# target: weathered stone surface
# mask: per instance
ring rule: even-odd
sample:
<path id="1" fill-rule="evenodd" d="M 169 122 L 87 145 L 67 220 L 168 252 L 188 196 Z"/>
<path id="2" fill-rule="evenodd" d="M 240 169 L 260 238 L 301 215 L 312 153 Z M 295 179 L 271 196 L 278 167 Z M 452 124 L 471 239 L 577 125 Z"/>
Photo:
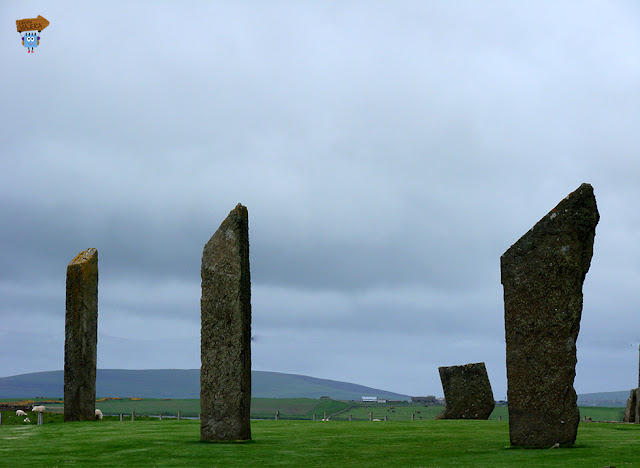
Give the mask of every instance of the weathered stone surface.
<path id="1" fill-rule="evenodd" d="M 64 380 L 64 421 L 91 420 L 95 419 L 96 373 L 97 359 L 98 292 L 98 253 L 96 248 L 89 248 L 76 256 L 67 266 L 66 289 L 65 343 Z"/>
<path id="2" fill-rule="evenodd" d="M 636 412 L 638 411 L 637 406 L 637 394 L 640 388 L 636 389 L 632 389 L 630 392 L 630 395 L 627 401 L 623 419 L 623 422 L 633 423 L 638 422 L 636 418 Z"/>
<path id="3" fill-rule="evenodd" d="M 576 342 L 579 331 L 583 299 L 582 286 L 592 258 L 595 230 L 599 217 L 592 186 L 584 183 L 564 199 L 501 256 L 501 280 L 504 290 L 506 346 L 510 437 L 512 446 L 549 447 L 555 444 L 573 444 L 576 438 L 579 419 L 576 394 L 573 387 L 576 361 Z"/>
<path id="4" fill-rule="evenodd" d="M 477 363 L 446 367 L 438 367 L 445 397 L 446 407 L 435 419 L 488 419 L 495 406 L 495 401 L 484 362 Z"/>
<path id="5" fill-rule="evenodd" d="M 201 272 L 202 280 L 201 315 L 201 439 L 214 441 L 235 440 L 247 440 L 251 438 L 250 425 L 251 381 L 251 293 L 249 255 L 248 216 L 247 208 L 238 203 L 204 247 Z"/>

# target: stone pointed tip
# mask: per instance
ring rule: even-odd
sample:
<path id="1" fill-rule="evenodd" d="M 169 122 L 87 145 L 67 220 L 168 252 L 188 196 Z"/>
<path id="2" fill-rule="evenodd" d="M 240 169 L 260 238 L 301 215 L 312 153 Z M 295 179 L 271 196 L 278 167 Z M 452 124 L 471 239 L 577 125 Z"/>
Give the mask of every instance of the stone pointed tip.
<path id="1" fill-rule="evenodd" d="M 588 183 L 582 183 L 577 189 L 570 193 L 565 198 L 565 199 L 569 199 L 570 197 L 577 196 L 593 196 L 593 192 L 594 192 L 592 185 Z"/>
<path id="2" fill-rule="evenodd" d="M 248 212 L 247 207 L 243 205 L 239 202 L 234 209 L 230 214 L 235 214 L 238 216 L 244 217 L 248 217 Z"/>
<path id="3" fill-rule="evenodd" d="M 573 211 L 578 210 L 578 209 L 592 211 L 595 216 L 595 223 L 598 224 L 599 216 L 593 187 L 587 183 L 582 183 L 577 189 L 570 193 L 555 206 L 546 216 L 552 219 L 555 218 L 559 213 L 569 208 Z"/>

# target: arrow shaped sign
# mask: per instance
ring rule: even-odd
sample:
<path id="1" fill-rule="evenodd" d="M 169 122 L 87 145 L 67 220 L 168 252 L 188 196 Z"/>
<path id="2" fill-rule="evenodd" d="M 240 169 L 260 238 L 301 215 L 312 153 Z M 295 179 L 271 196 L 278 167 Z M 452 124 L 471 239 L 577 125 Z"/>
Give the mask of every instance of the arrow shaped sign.
<path id="1" fill-rule="evenodd" d="M 16 20 L 17 30 L 20 33 L 24 31 L 29 31 L 36 30 L 39 32 L 46 28 L 50 23 L 47 19 L 39 15 L 37 18 L 29 18 L 20 20 Z"/>

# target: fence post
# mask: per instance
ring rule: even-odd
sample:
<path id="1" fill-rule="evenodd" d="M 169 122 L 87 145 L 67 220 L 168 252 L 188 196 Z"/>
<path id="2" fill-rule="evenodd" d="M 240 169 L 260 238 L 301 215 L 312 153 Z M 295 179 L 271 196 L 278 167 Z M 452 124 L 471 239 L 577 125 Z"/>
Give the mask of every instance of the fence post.
<path id="1" fill-rule="evenodd" d="M 42 412 L 38 412 L 37 425 L 42 425 L 43 423 L 43 414 Z"/>
<path id="2" fill-rule="evenodd" d="M 329 420 L 327 418 L 327 413 L 325 410 L 324 415 L 324 421 L 325 421 Z"/>
<path id="3" fill-rule="evenodd" d="M 162 414 L 159 414 L 159 421 L 162 421 Z"/>
<path id="4" fill-rule="evenodd" d="M 2 412 L 0 412 L 0 427 L 2 424 Z"/>
<path id="5" fill-rule="evenodd" d="M 316 414 L 313 414 L 313 421 L 316 421 Z"/>
<path id="6" fill-rule="evenodd" d="M 499 421 L 503 420 L 502 419 L 502 416 L 499 416 Z"/>
<path id="7" fill-rule="evenodd" d="M 181 410 L 179 410 L 178 413 L 178 421 L 181 421 Z"/>
<path id="8" fill-rule="evenodd" d="M 120 422 L 124 421 L 123 420 L 123 415 L 121 412 L 119 416 L 120 416 Z"/>
<path id="9" fill-rule="evenodd" d="M 350 414 L 349 417 L 349 421 L 353 421 L 353 414 Z"/>
<path id="10" fill-rule="evenodd" d="M 369 412 L 369 420 L 371 421 L 373 420 L 372 413 L 373 412 Z"/>
<path id="11" fill-rule="evenodd" d="M 412 413 L 412 421 L 415 421 L 415 413 Z"/>
<path id="12" fill-rule="evenodd" d="M 279 420 L 280 412 L 278 411 L 280 410 L 276 411 L 275 418 L 275 420 Z"/>
<path id="13" fill-rule="evenodd" d="M 388 417 L 386 414 L 384 417 L 384 421 L 388 421 Z"/>
<path id="14" fill-rule="evenodd" d="M 131 418 L 132 423 L 135 419 L 135 412 L 136 411 L 132 410 L 131 417 Z"/>

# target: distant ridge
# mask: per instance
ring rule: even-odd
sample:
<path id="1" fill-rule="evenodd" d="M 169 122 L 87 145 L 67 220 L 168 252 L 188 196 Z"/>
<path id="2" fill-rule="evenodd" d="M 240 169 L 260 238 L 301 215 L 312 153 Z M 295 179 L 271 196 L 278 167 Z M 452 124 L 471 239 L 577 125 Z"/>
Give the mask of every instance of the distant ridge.
<path id="1" fill-rule="evenodd" d="M 578 405 L 585 406 L 612 407 L 625 407 L 627 399 L 629 396 L 630 390 L 623 391 L 608 392 L 592 393 L 587 393 L 578 395 Z"/>
<path id="2" fill-rule="evenodd" d="M 178 369 L 131 370 L 113 369 L 97 369 L 96 391 L 97 397 L 124 397 L 188 399 L 199 398 L 200 369 L 182 370 Z M 362 396 L 373 396 L 393 400 L 409 400 L 409 396 L 355 384 L 294 374 L 259 371 L 252 371 L 252 398 L 317 398 L 325 396 L 341 400 L 360 400 Z M 24 374 L 0 378 L 0 398 L 25 398 L 44 397 L 59 398 L 63 397 L 63 370 Z"/>

